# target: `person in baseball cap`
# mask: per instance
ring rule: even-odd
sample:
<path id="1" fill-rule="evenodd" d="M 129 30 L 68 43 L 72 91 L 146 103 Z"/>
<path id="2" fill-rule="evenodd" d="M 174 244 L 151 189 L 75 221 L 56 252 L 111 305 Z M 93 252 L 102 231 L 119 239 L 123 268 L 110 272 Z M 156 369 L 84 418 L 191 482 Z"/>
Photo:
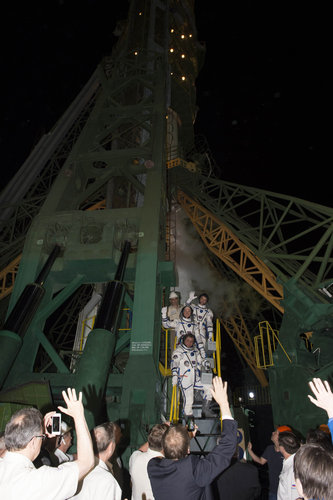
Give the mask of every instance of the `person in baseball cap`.
<path id="1" fill-rule="evenodd" d="M 54 453 L 58 460 L 60 464 L 64 462 L 74 461 L 74 455 L 67 453 L 68 449 L 72 446 L 72 435 L 71 431 L 72 429 L 66 422 L 62 420 L 61 425 L 61 434 L 59 437 L 58 445 Z"/>

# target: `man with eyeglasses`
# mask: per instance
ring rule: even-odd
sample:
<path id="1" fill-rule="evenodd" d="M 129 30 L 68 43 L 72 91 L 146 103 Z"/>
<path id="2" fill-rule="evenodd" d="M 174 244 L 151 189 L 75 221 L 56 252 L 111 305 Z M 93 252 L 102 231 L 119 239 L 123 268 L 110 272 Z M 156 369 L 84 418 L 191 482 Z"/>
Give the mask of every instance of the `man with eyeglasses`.
<path id="1" fill-rule="evenodd" d="M 77 436 L 77 460 L 63 464 L 58 467 L 43 466 L 36 469 L 32 463 L 39 454 L 43 440 L 47 437 L 54 437 L 46 430 L 51 423 L 52 415 L 56 412 L 50 412 L 43 418 L 39 410 L 32 408 L 21 409 L 12 416 L 5 428 L 5 441 L 7 452 L 4 458 L 0 463 L 0 498 L 8 500 L 64 500 L 74 495 L 76 491 L 79 479 L 83 478 L 94 466 L 94 456 L 91 438 L 84 414 L 84 410 L 82 402 L 82 393 L 78 399 L 74 388 L 62 393 L 67 408 L 59 407 L 62 412 L 73 418 Z"/>

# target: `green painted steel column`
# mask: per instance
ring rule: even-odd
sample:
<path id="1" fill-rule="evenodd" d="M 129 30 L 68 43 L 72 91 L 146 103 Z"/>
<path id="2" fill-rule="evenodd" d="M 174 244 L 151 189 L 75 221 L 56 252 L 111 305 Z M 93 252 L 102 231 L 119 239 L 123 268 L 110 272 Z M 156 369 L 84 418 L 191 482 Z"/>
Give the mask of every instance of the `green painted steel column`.
<path id="1" fill-rule="evenodd" d="M 89 428 L 92 428 L 104 418 L 100 414 L 103 408 L 103 403 L 106 385 L 110 371 L 111 362 L 115 349 L 117 337 L 117 328 L 119 316 L 125 292 L 125 286 L 122 281 L 124 277 L 127 261 L 131 246 L 129 242 L 125 241 L 120 259 L 114 280 L 108 284 L 104 294 L 102 302 L 100 305 L 94 328 L 89 335 L 81 358 L 78 365 L 76 381 L 76 389 L 83 392 L 87 420 Z"/>
<path id="2" fill-rule="evenodd" d="M 82 391 L 86 417 L 89 429 L 93 428 L 99 420 L 101 409 L 101 405 L 104 395 L 104 390 L 110 369 L 110 365 L 116 343 L 116 337 L 115 333 L 102 329 L 93 329 L 87 339 L 84 351 L 79 363 L 76 376 L 75 385 L 77 392 Z"/>
<path id="3" fill-rule="evenodd" d="M 148 171 L 143 205 L 140 224 L 140 236 L 137 255 L 134 297 L 133 306 L 133 319 L 129 359 L 126 366 L 121 401 L 121 416 L 130 420 L 131 425 L 130 429 L 132 445 L 137 445 L 142 438 L 140 430 L 144 422 L 151 424 L 159 421 L 160 397 L 161 382 L 158 367 L 161 325 L 160 309 L 161 305 L 161 286 L 159 270 L 159 261 L 164 260 L 165 240 L 165 205 L 166 201 L 165 188 L 165 154 L 164 150 L 166 133 L 165 83 L 164 70 L 156 75 L 156 85 L 154 93 L 156 103 L 152 126 L 153 135 L 152 150 L 153 167 Z"/>
<path id="4" fill-rule="evenodd" d="M 17 334 L 8 330 L 0 331 L 0 388 L 1 388 L 8 373 L 17 355 L 21 348 L 22 342 L 21 337 Z"/>

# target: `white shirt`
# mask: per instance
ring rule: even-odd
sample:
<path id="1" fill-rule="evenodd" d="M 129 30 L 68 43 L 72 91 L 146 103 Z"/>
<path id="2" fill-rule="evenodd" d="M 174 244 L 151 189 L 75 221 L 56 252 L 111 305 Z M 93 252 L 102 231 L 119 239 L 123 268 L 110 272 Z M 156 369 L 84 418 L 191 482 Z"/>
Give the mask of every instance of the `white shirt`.
<path id="1" fill-rule="evenodd" d="M 65 453 L 61 450 L 58 447 L 54 452 L 54 454 L 57 458 L 59 460 L 59 464 L 66 462 L 73 461 L 74 459 L 73 455 Z"/>
<path id="2" fill-rule="evenodd" d="M 167 315 L 170 321 L 174 321 L 179 319 L 179 318 L 180 310 L 181 312 L 183 306 L 177 305 L 178 306 L 170 305 L 169 304 L 167 311 Z"/>
<path id="3" fill-rule="evenodd" d="M 78 493 L 74 496 L 72 498 L 83 500 L 121 500 L 122 491 L 118 483 L 106 465 L 101 459 L 98 464 L 79 484 Z"/>
<path id="4" fill-rule="evenodd" d="M 277 500 L 296 500 L 299 496 L 296 487 L 293 469 L 293 462 L 295 454 L 291 454 L 287 459 L 284 459 L 281 473 L 280 473 L 278 490 L 277 495 Z"/>
<path id="5" fill-rule="evenodd" d="M 0 498 L 4 500 L 64 500 L 72 496 L 77 489 L 79 470 L 75 462 L 63 464 L 58 467 L 43 466 L 36 469 L 31 461 L 25 456 L 19 453 L 8 451 L 0 463 Z"/>
<path id="6" fill-rule="evenodd" d="M 153 458 L 159 456 L 163 456 L 162 452 L 155 451 L 148 448 L 147 452 L 142 452 L 138 450 L 133 452 L 129 460 L 129 471 L 131 476 L 132 482 L 132 500 L 142 500 L 143 498 L 146 500 L 152 500 L 154 499 L 148 474 L 147 469 L 148 462 Z"/>

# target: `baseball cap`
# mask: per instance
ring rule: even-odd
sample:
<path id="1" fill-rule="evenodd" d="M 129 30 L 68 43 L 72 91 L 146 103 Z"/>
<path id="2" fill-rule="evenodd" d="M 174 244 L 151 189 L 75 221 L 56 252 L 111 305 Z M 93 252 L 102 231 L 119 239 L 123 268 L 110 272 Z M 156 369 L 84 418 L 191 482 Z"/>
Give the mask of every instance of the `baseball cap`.
<path id="1" fill-rule="evenodd" d="M 292 430 L 289 426 L 283 425 L 282 426 L 278 426 L 277 429 L 280 433 L 285 432 L 292 432 Z"/>

